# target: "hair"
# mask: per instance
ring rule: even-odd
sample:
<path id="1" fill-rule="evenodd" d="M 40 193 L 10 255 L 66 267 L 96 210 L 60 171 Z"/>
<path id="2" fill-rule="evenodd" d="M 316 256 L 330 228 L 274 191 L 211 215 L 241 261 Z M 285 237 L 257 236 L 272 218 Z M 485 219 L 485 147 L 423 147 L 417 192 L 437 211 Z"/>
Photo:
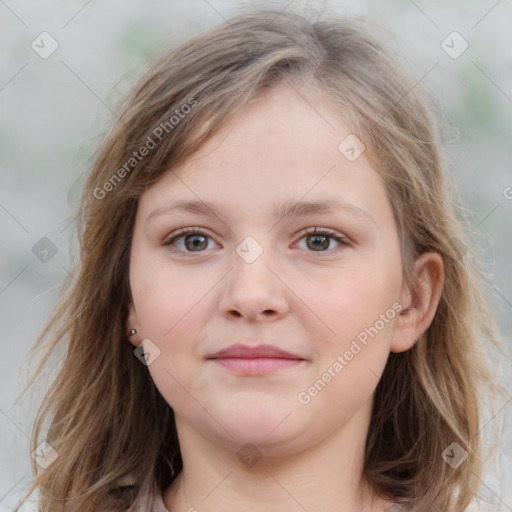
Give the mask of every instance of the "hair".
<path id="1" fill-rule="evenodd" d="M 25 498 L 37 489 L 40 511 L 134 510 L 139 506 L 151 506 L 154 494 L 166 488 L 183 468 L 172 408 L 165 402 L 127 340 L 125 326 L 130 299 L 129 256 L 139 196 L 198 149 L 232 119 L 241 108 L 281 83 L 320 95 L 346 120 L 366 146 L 369 158 L 383 178 L 400 237 L 404 276 L 409 286 L 415 287 L 414 260 L 428 250 L 441 254 L 444 264 L 445 282 L 433 323 L 408 351 L 390 354 L 376 391 L 365 449 L 364 476 L 377 494 L 419 511 L 462 512 L 477 494 L 485 466 L 480 398 L 484 389 L 498 389 L 486 358 L 492 348 L 501 348 L 499 332 L 483 290 L 483 275 L 469 236 L 469 220 L 447 162 L 447 150 L 434 102 L 369 34 L 361 20 L 333 18 L 309 20 L 297 14 L 258 9 L 241 14 L 181 45 L 155 62 L 121 104 L 119 116 L 102 145 L 87 178 L 77 216 L 80 257 L 72 276 L 64 282 L 60 301 L 29 352 L 41 356 L 28 388 L 54 354 L 61 350 L 60 365 L 36 416 L 31 441 L 32 450 L 44 439 L 59 453 L 55 461 L 43 471 L 32 461 L 33 483 Z M 444 461 L 441 453 L 454 441 L 469 453 L 466 461 L 455 469 Z M 134 474 L 133 488 L 119 487 L 120 480 Z"/>

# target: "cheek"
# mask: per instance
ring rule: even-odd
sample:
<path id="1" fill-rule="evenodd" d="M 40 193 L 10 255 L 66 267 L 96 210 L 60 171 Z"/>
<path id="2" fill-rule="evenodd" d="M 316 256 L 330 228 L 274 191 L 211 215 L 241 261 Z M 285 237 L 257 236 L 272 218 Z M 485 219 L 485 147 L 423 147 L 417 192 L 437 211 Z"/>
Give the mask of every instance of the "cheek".
<path id="1" fill-rule="evenodd" d="M 308 296 L 305 290 L 303 297 L 308 297 L 305 301 L 329 329 L 330 333 L 322 337 L 324 342 L 316 347 L 325 365 L 330 366 L 339 355 L 344 356 L 345 366 L 371 368 L 379 376 L 387 359 L 395 322 L 401 307 L 399 301 L 402 281 L 401 277 L 400 256 L 394 262 L 377 257 L 371 262 L 360 259 L 359 263 L 349 266 L 332 281 L 336 285 L 319 286 L 316 292 Z"/>
<path id="2" fill-rule="evenodd" d="M 165 286 L 165 282 L 159 278 L 152 286 L 149 282 L 142 288 L 139 317 L 142 335 L 153 341 L 158 348 L 160 354 L 147 368 L 155 385 L 168 404 L 177 411 L 185 410 L 192 414 L 201 415 L 202 409 L 190 396 L 200 396 L 201 390 L 195 377 L 201 370 L 200 350 L 202 341 L 201 327 L 211 311 L 206 309 L 206 303 L 200 302 L 205 293 L 204 286 L 198 286 L 195 294 L 191 287 L 181 290 L 174 280 L 172 286 Z"/>
<path id="3" fill-rule="evenodd" d="M 197 307 L 215 284 L 214 276 L 207 277 L 197 272 L 192 272 L 188 269 L 181 269 L 177 265 L 172 266 L 164 261 L 148 262 L 143 265 L 137 265 L 137 259 L 134 259 L 133 269 L 130 275 L 132 293 L 142 336 L 161 341 L 167 340 L 175 330 L 186 324 L 191 327 L 189 320 L 191 315 L 196 314 Z"/>
<path id="4" fill-rule="evenodd" d="M 389 293 L 385 280 L 377 281 L 371 280 L 358 280 L 354 278 L 343 289 L 337 288 L 334 293 L 340 298 L 332 299 L 325 309 L 325 322 L 335 333 L 324 337 L 316 346 L 318 359 L 313 376 L 301 390 L 297 398 L 302 407 L 309 410 L 304 412 L 309 414 L 314 412 L 320 416 L 326 416 L 325 411 L 330 410 L 332 415 L 325 419 L 334 427 L 348 420 L 363 404 L 368 402 L 373 394 L 388 360 L 394 325 L 400 309 L 400 305 L 394 293 Z"/>
<path id="5" fill-rule="evenodd" d="M 130 273 L 131 287 L 141 335 L 144 339 L 148 338 L 158 347 L 159 355 L 148 367 L 151 376 L 162 395 L 171 406 L 175 407 L 190 401 L 190 396 L 184 391 L 184 387 L 192 393 L 195 384 L 190 376 L 196 374 L 199 357 L 199 349 L 201 341 L 201 326 L 212 312 L 208 307 L 207 295 L 216 282 L 213 276 L 208 277 L 203 274 L 171 265 L 161 258 L 145 259 L 134 257 L 132 261 L 133 266 Z"/>
<path id="6" fill-rule="evenodd" d="M 310 283 L 297 293 L 303 297 L 312 311 L 322 318 L 335 334 L 348 333 L 355 334 L 351 327 L 361 329 L 373 323 L 399 299 L 402 285 L 400 264 L 388 265 L 381 261 L 377 261 L 373 264 L 361 260 L 359 263 L 347 266 L 328 279 L 317 279 L 317 285 L 313 288 Z"/>

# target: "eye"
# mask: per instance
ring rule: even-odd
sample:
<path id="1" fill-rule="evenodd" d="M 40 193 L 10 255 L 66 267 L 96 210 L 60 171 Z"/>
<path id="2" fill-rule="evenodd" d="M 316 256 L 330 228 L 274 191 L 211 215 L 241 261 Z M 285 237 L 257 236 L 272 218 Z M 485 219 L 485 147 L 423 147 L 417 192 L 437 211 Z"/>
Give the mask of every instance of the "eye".
<path id="1" fill-rule="evenodd" d="M 332 230 L 323 228 L 311 228 L 306 231 L 306 235 L 301 238 L 306 240 L 306 247 L 314 252 L 332 252 L 340 249 L 340 246 L 349 246 L 350 244 L 348 238 Z M 333 239 L 339 244 L 333 251 L 327 251 Z"/>
<path id="2" fill-rule="evenodd" d="M 203 252 L 203 250 L 208 248 L 208 239 L 212 238 L 197 228 L 184 228 L 175 232 L 169 237 L 164 240 L 163 245 L 176 247 L 176 241 L 183 239 L 183 244 L 177 244 L 180 245 L 179 249 L 169 248 L 173 252 L 179 253 L 196 252 Z"/>
<path id="3" fill-rule="evenodd" d="M 183 228 L 175 232 L 163 241 L 163 245 L 168 246 L 172 252 L 179 253 L 203 252 L 209 248 L 208 239 L 212 240 L 212 238 L 198 228 Z M 306 248 L 314 252 L 333 252 L 341 248 L 339 246 L 350 246 L 348 238 L 332 230 L 324 228 L 314 228 L 309 228 L 300 240 L 306 239 Z M 333 239 L 339 245 L 332 250 L 327 250 L 330 246 Z M 176 243 L 183 239 L 183 244 Z"/>

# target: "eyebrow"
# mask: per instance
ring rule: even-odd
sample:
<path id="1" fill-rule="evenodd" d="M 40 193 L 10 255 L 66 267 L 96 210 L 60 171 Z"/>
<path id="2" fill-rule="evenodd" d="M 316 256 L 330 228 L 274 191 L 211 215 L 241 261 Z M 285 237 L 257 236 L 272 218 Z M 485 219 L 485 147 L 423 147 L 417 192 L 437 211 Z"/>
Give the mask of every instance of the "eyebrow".
<path id="1" fill-rule="evenodd" d="M 336 210 L 341 210 L 360 218 L 377 227 L 375 221 L 368 212 L 353 204 L 341 199 L 331 199 L 316 202 L 298 201 L 290 200 L 275 208 L 273 212 L 275 217 L 280 219 L 286 216 L 301 216 L 327 214 L 331 214 L 336 212 Z M 214 212 L 224 213 L 224 208 L 220 204 L 216 205 L 207 201 L 178 201 L 169 203 L 154 210 L 147 216 L 145 222 L 156 216 L 169 213 L 187 213 L 206 216 L 219 216 Z"/>

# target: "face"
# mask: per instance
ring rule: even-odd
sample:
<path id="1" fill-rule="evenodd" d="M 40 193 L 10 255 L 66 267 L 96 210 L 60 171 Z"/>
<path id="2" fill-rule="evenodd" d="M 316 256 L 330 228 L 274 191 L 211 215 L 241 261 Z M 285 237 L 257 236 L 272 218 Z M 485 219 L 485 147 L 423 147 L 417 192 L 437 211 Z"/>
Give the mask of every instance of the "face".
<path id="1" fill-rule="evenodd" d="M 130 278 L 133 302 L 130 306 L 129 326 L 136 329 L 147 351 L 159 354 L 147 368 L 160 392 L 174 410 L 179 434 L 189 430 L 214 442 L 236 449 L 248 442 L 275 453 L 302 449 L 335 432 L 370 410 L 374 390 L 398 336 L 397 325 L 400 307 L 406 307 L 398 233 L 383 181 L 364 153 L 352 162 L 337 148 L 352 131 L 328 104 L 310 94 L 307 101 L 286 86 L 279 86 L 237 114 L 233 121 L 186 162 L 169 172 L 140 197 L 131 251 Z M 172 208 L 180 202 L 209 202 L 209 208 Z M 214 358 L 218 352 L 238 344 L 247 350 Z M 295 202 L 312 203 L 305 207 L 282 210 Z M 287 353 L 286 357 L 270 349 L 257 351 L 264 344 Z"/>

